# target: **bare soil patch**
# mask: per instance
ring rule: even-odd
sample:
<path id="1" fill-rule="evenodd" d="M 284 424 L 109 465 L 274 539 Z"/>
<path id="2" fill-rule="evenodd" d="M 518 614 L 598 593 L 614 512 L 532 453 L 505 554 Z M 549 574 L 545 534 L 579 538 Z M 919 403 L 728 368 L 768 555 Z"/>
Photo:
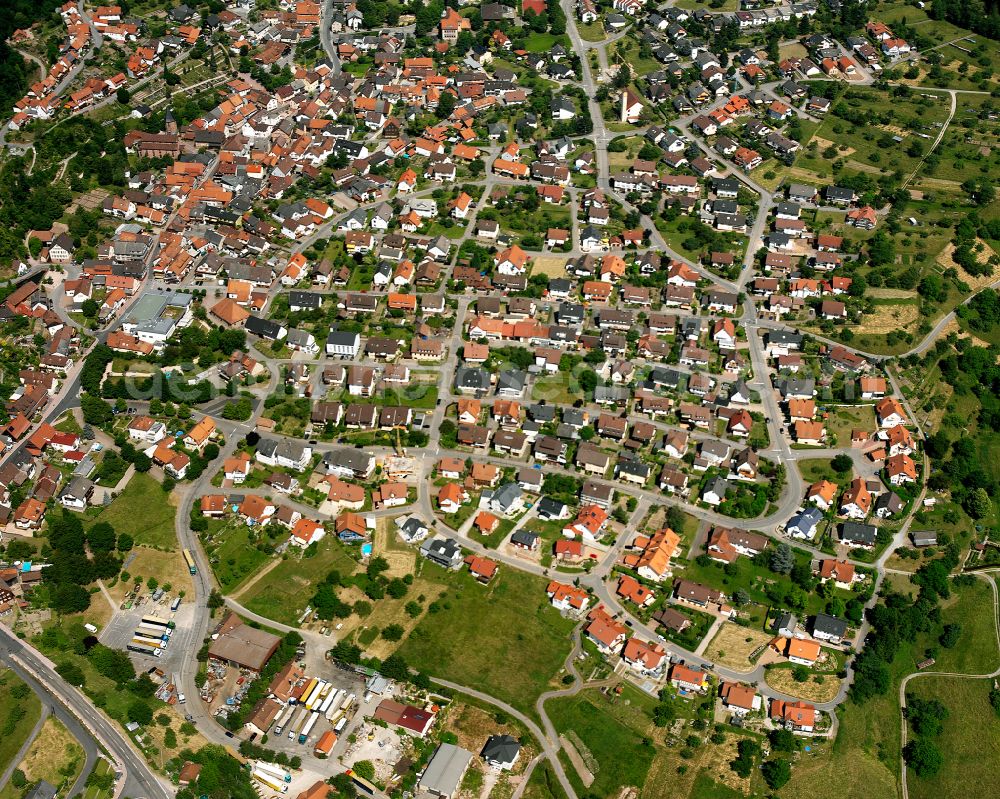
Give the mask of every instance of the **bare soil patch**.
<path id="1" fill-rule="evenodd" d="M 705 650 L 704 654 L 707 659 L 734 670 L 741 671 L 751 671 L 754 665 L 749 658 L 751 654 L 772 639 L 767 633 L 726 622 L 720 628 L 718 632 Z"/>
<path id="2" fill-rule="evenodd" d="M 840 686 L 840 680 L 831 674 L 813 675 L 804 683 L 800 683 L 794 680 L 792 669 L 777 668 L 768 670 L 766 674 L 766 681 L 769 686 L 784 693 L 809 701 L 822 703 L 830 701 L 836 697 Z"/>
<path id="3" fill-rule="evenodd" d="M 565 276 L 565 265 L 567 261 L 566 257 L 561 256 L 542 255 L 535 257 L 532 269 L 532 274 L 544 274 L 549 277 L 561 277 Z"/>
<path id="4" fill-rule="evenodd" d="M 937 259 L 938 263 L 946 268 L 956 268 L 962 278 L 975 292 L 993 283 L 996 279 L 996 275 L 983 275 L 975 277 L 971 276 L 952 259 L 955 248 L 952 243 L 948 243 Z M 984 244 L 982 252 L 975 252 L 978 263 L 986 263 L 994 254 L 994 250 L 987 244 L 981 240 L 977 240 L 977 244 Z"/>
<path id="5" fill-rule="evenodd" d="M 886 334 L 894 330 L 904 329 L 915 323 L 919 317 L 919 307 L 914 304 L 901 304 L 899 305 L 884 305 L 876 306 L 874 312 L 866 314 L 862 317 L 861 323 L 855 331 L 859 333 L 876 334 Z"/>
<path id="6" fill-rule="evenodd" d="M 818 136 L 814 136 L 812 140 L 816 142 L 818 147 L 824 149 L 831 146 L 835 146 L 837 149 L 840 156 L 848 157 L 856 152 L 856 149 L 828 139 Z"/>

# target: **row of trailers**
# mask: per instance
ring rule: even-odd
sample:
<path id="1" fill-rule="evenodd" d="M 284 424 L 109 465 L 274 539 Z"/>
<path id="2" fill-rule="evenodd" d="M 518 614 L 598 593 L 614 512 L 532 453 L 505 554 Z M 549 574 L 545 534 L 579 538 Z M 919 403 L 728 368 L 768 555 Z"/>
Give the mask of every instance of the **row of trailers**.
<path id="1" fill-rule="evenodd" d="M 296 704 L 289 704 L 278 716 L 274 729 L 275 735 L 287 731 L 288 739 L 294 739 L 297 735 L 299 744 L 306 744 L 314 727 L 320 717 L 325 718 L 338 734 L 346 726 L 348 719 L 347 713 L 356 699 L 356 694 L 340 689 L 335 689 L 331 683 L 314 677 L 308 685 Z"/>
<path id="2" fill-rule="evenodd" d="M 133 633 L 133 637 L 127 646 L 128 650 L 156 657 L 160 657 L 169 644 L 170 637 L 175 627 L 175 623 L 152 615 L 143 616 Z"/>

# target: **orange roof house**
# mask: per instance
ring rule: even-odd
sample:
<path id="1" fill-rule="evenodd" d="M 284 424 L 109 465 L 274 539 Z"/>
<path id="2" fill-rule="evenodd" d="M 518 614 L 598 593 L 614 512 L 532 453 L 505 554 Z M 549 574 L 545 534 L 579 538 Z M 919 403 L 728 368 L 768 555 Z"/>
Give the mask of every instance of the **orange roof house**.
<path id="1" fill-rule="evenodd" d="M 636 570 L 640 577 L 656 581 L 660 581 L 671 575 L 671 559 L 680 543 L 680 538 L 671 528 L 663 528 L 649 537 L 639 536 L 633 541 L 631 546 L 633 553 L 627 555 L 622 559 L 625 565 Z"/>
<path id="2" fill-rule="evenodd" d="M 634 578 L 628 575 L 620 575 L 616 593 L 621 597 L 628 600 L 641 607 L 651 604 L 655 599 L 655 594 L 648 588 L 640 583 Z"/>
<path id="3" fill-rule="evenodd" d="M 819 574 L 821 581 L 824 581 L 832 579 L 838 587 L 849 588 L 854 582 L 856 578 L 856 571 L 854 565 L 845 560 L 843 561 L 835 559 L 825 559 L 820 562 Z"/>
<path id="4" fill-rule="evenodd" d="M 499 565 L 490 559 L 473 555 L 469 555 L 464 560 L 465 564 L 469 566 L 469 572 L 481 583 L 488 583 L 498 571 Z"/>
<path id="5" fill-rule="evenodd" d="M 816 641 L 794 638 L 781 638 L 776 640 L 778 651 L 783 654 L 793 663 L 801 665 L 812 666 L 819 657 L 822 648 Z"/>
<path id="6" fill-rule="evenodd" d="M 474 525 L 480 532 L 487 535 L 493 532 L 499 524 L 500 519 L 494 515 L 486 511 L 480 511 L 475 520 Z"/>
<path id="7" fill-rule="evenodd" d="M 187 433 L 183 439 L 185 446 L 197 448 L 201 450 L 216 431 L 216 425 L 214 421 L 211 417 L 207 416 L 199 420 L 193 428 Z"/>
<path id="8" fill-rule="evenodd" d="M 796 730 L 811 731 L 815 726 L 816 709 L 813 705 L 801 701 L 795 702 L 789 702 L 777 699 L 772 699 L 770 709 L 770 715 L 772 720 L 780 722 L 786 726 Z"/>
<path id="9" fill-rule="evenodd" d="M 556 581 L 551 581 L 547 587 L 546 592 L 553 606 L 561 610 L 583 611 L 590 602 L 589 594 L 583 589 Z"/>

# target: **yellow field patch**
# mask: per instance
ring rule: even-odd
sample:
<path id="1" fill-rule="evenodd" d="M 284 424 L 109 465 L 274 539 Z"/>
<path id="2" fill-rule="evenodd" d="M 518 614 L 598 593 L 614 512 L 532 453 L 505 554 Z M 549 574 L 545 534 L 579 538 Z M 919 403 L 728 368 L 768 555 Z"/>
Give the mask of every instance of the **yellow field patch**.
<path id="1" fill-rule="evenodd" d="M 565 265 L 568 259 L 563 256 L 542 255 L 535 258 L 532 270 L 532 274 L 543 274 L 551 278 L 565 277 Z"/>
<path id="2" fill-rule="evenodd" d="M 51 716 L 44 722 L 41 730 L 34 740 L 19 767 L 30 783 L 43 779 L 58 787 L 62 783 L 75 776 L 84 764 L 84 750 L 62 723 Z"/>
<path id="3" fill-rule="evenodd" d="M 945 268 L 954 268 L 958 270 L 962 280 L 968 284 L 973 290 L 977 291 L 993 283 L 996 278 L 991 274 L 986 274 L 975 277 L 971 276 L 954 261 L 952 257 L 955 249 L 953 243 L 948 243 L 937 259 L 938 263 Z M 983 244 L 983 252 L 975 252 L 976 258 L 979 263 L 986 263 L 994 254 L 994 250 L 987 244 L 978 238 L 976 244 Z"/>
<path id="4" fill-rule="evenodd" d="M 720 665 L 739 671 L 751 671 L 755 665 L 748 659 L 752 653 L 771 640 L 771 636 L 764 632 L 740 626 L 726 621 L 721 627 L 707 648 L 704 653 L 706 658 Z"/>
<path id="5" fill-rule="evenodd" d="M 811 674 L 808 680 L 802 684 L 794 680 L 792 669 L 776 668 L 771 668 L 766 673 L 766 681 L 769 686 L 784 693 L 809 701 L 822 703 L 833 700 L 839 691 L 840 681 L 834 674 Z"/>
<path id="6" fill-rule="evenodd" d="M 164 552 L 147 547 L 137 546 L 130 553 L 131 559 L 124 568 L 133 578 L 141 576 L 144 583 L 150 577 L 155 577 L 161 586 L 170 585 L 169 593 L 175 595 L 183 589 L 189 595 L 193 589 L 193 583 L 180 551 Z M 111 596 L 119 603 L 123 600 L 125 595 L 132 586 L 133 582 L 125 583 L 120 581 L 109 589 Z"/>
<path id="7" fill-rule="evenodd" d="M 816 142 L 817 146 L 822 149 L 825 149 L 831 146 L 836 147 L 840 156 L 848 157 L 856 152 L 856 149 L 842 144 L 836 143 L 831 140 L 818 136 L 814 136 L 812 141 Z"/>
<path id="8" fill-rule="evenodd" d="M 856 333 L 883 335 L 895 330 L 905 329 L 916 322 L 919 317 L 919 306 L 912 304 L 901 304 L 899 305 L 883 305 L 875 306 L 874 312 L 863 314 L 861 322 L 855 330 Z"/>

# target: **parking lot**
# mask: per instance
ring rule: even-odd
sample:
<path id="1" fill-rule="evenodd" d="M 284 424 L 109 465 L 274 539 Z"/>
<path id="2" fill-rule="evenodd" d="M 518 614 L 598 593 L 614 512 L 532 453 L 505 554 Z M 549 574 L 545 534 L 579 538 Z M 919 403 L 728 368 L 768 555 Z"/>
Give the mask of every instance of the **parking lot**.
<path id="1" fill-rule="evenodd" d="M 170 607 L 173 596 L 166 593 L 157 603 L 152 601 L 150 592 L 143 589 L 129 609 L 118 609 L 98 636 L 99 641 L 110 648 L 126 651 L 136 628 L 143 616 L 149 615 L 174 622 L 175 627 L 171 632 L 169 643 L 160 657 L 134 652 L 128 652 L 137 668 L 144 671 L 155 665 L 168 674 L 179 670 L 187 651 L 192 644 L 190 638 L 194 623 L 194 604 L 182 602 L 177 611 L 172 614 Z"/>

